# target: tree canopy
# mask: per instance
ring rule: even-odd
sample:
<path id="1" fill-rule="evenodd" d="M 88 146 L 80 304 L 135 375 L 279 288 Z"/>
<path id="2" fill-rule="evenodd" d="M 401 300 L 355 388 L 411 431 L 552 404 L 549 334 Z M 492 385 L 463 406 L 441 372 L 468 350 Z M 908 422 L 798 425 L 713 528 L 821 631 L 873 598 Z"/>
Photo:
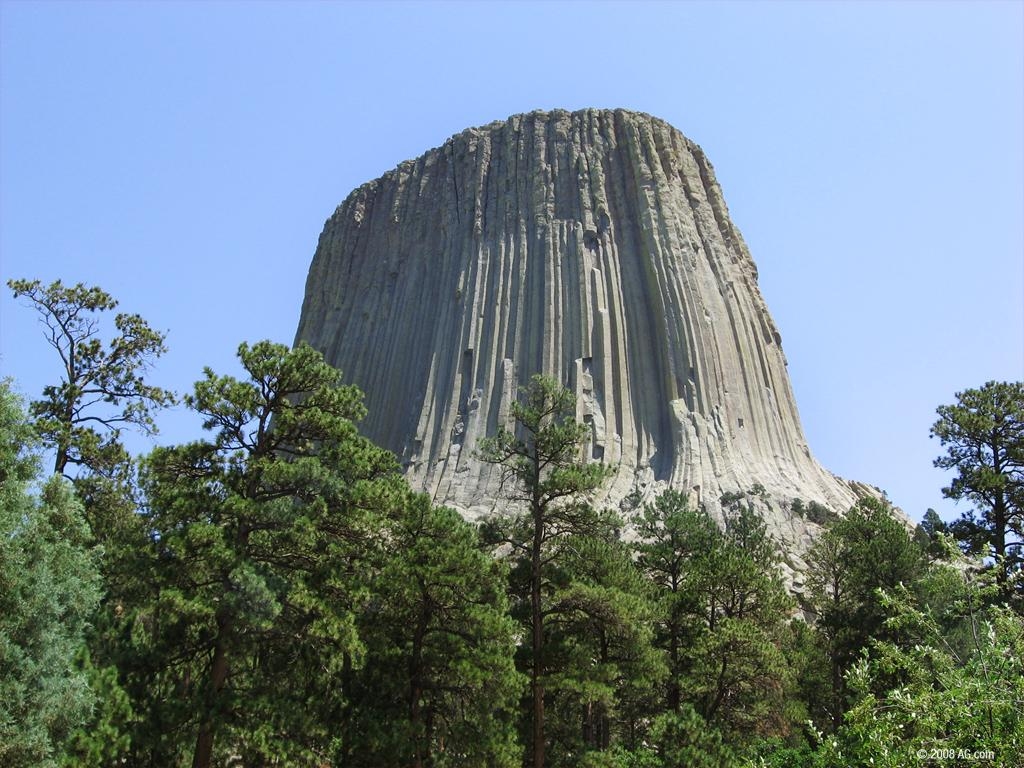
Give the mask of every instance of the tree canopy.
<path id="1" fill-rule="evenodd" d="M 935 460 L 934 466 L 956 472 L 950 485 L 942 490 L 945 496 L 956 500 L 967 499 L 977 506 L 977 515 L 968 511 L 950 529 L 968 552 L 993 557 L 1005 598 L 1020 599 L 1024 585 L 1013 586 L 1011 576 L 1020 570 L 1024 559 L 1024 402 L 1024 382 L 992 382 L 956 394 L 956 404 L 940 406 L 937 410 L 939 418 L 931 428 L 931 435 L 939 439 L 946 452 Z"/>
<path id="2" fill-rule="evenodd" d="M 117 315 L 107 343 L 100 319 L 117 304 L 99 288 L 12 280 L 11 288 L 39 311 L 64 372 L 27 414 L 7 382 L 0 383 L 0 760 L 4 765 L 90 768 L 116 764 L 205 768 L 212 765 L 452 768 L 677 768 L 903 766 L 956 753 L 1005 768 L 1017 765 L 1024 742 L 1020 659 L 1024 634 L 1021 606 L 1022 384 L 992 383 L 960 393 L 931 429 L 946 451 L 935 463 L 955 473 L 944 493 L 976 507 L 950 525 L 931 509 L 915 533 L 884 501 L 867 497 L 843 513 L 813 501 L 776 499 L 757 486 L 704 507 L 673 489 L 631 496 L 626 518 L 594 506 L 595 492 L 612 470 L 588 458 L 586 426 L 577 422 L 574 395 L 551 378 L 535 377 L 522 390 L 505 427 L 477 445 L 477 456 L 504 472 L 507 507 L 478 525 L 407 487 L 395 457 L 359 434 L 363 395 L 309 347 L 259 342 L 238 347 L 241 378 L 205 371 L 184 403 L 203 417 L 204 434 L 193 442 L 156 448 L 135 462 L 119 440 L 123 427 L 154 431 L 156 410 L 172 398 L 145 378 L 164 341 L 138 316 Z M 779 549 L 764 522 L 772 505 L 823 527 L 806 556 L 806 571 L 787 588 Z M 38 454 L 52 451 L 57 472 L 44 481 Z M 960 555 L 949 535 L 976 561 L 947 564 Z"/>
<path id="3" fill-rule="evenodd" d="M 477 455 L 483 460 L 500 466 L 512 484 L 507 492 L 510 499 L 525 503 L 524 511 L 513 513 L 513 519 L 494 521 L 507 532 L 501 537 L 528 570 L 528 591 L 529 609 L 527 625 L 531 640 L 529 663 L 532 701 L 531 716 L 532 764 L 536 768 L 543 768 L 545 761 L 545 651 L 547 641 L 544 624 L 551 587 L 550 567 L 558 556 L 557 541 L 575 533 L 583 533 L 593 516 L 584 501 L 587 494 L 597 489 L 609 473 L 604 465 L 585 461 L 581 454 L 587 427 L 575 420 L 575 396 L 550 377 L 536 375 L 522 391 L 520 399 L 511 406 L 514 429 L 500 427 L 496 436 L 482 440 Z"/>
<path id="4" fill-rule="evenodd" d="M 55 451 L 54 471 L 59 474 L 67 471 L 68 465 L 80 465 L 100 473 L 113 472 L 128 459 L 120 440 L 120 430 L 127 424 L 150 434 L 157 429 L 153 411 L 174 402 L 173 394 L 147 382 L 144 377 L 156 359 L 166 351 L 164 334 L 154 331 L 139 314 L 118 313 L 113 319 L 114 334 L 104 341 L 103 314 L 115 310 L 119 303 L 102 289 L 78 284 L 68 287 L 58 280 L 45 287 L 39 280 L 9 280 L 8 284 L 16 298 L 24 297 L 37 312 L 45 328 L 46 342 L 57 352 L 62 368 L 59 382 L 45 386 L 42 399 L 31 402 L 31 409 L 40 435 Z"/>
<path id="5" fill-rule="evenodd" d="M 379 517 L 402 493 L 392 457 L 358 435 L 353 421 L 364 415 L 358 390 L 340 384 L 340 375 L 311 348 L 262 343 L 240 346 L 238 355 L 249 378 L 240 380 L 208 371 L 185 402 L 204 416 L 213 439 L 154 451 L 144 466 L 143 485 L 149 501 L 148 522 L 153 532 L 152 600 L 137 616 L 154 656 L 177 661 L 145 683 L 179 691 L 177 705 L 165 713 L 177 726 L 188 725 L 194 732 L 193 765 L 199 768 L 220 762 L 214 745 L 219 732 L 226 737 L 224 747 L 252 760 L 311 758 L 324 743 L 323 721 L 315 715 L 336 698 L 329 694 L 342 672 L 342 659 L 361 656 L 365 650 L 356 627 L 356 610 L 362 598 L 359 574 Z"/>
<path id="6" fill-rule="evenodd" d="M 97 553 L 88 546 L 89 534 L 80 505 L 67 481 L 56 476 L 45 482 L 38 498 L 32 494 L 30 484 L 39 479 L 39 464 L 34 452 L 37 440 L 7 382 L 0 382 L 0 762 L 13 768 L 58 765 L 65 753 L 69 734 L 87 718 L 95 701 L 87 679 L 76 663 L 93 610 L 99 602 L 101 591 Z"/>

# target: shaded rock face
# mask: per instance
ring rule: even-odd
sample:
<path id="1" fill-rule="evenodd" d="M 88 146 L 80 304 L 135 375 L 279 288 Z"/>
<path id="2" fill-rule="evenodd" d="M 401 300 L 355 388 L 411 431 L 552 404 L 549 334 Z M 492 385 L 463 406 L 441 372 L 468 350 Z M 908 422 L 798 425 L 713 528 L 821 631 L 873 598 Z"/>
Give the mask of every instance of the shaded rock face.
<path id="1" fill-rule="evenodd" d="M 533 112 L 460 133 L 438 147 L 354 191 L 327 222 L 310 269 L 296 341 L 308 341 L 366 393 L 365 434 L 398 455 L 413 486 L 472 517 L 503 507 L 499 470 L 474 459 L 475 442 L 509 421 L 509 406 L 532 373 L 547 373 L 577 392 L 579 418 L 590 426 L 589 455 L 617 469 L 598 501 L 605 504 L 647 499 L 665 486 L 683 490 L 715 510 L 723 493 L 746 491 L 758 483 L 767 490 L 764 512 L 773 531 L 798 552 L 805 548 L 810 526 L 788 511 L 794 497 L 844 511 L 856 500 L 855 488 L 824 470 L 811 456 L 800 425 L 778 331 L 757 288 L 757 269 L 729 214 L 710 164 L 699 147 L 662 120 L 629 111 Z"/>

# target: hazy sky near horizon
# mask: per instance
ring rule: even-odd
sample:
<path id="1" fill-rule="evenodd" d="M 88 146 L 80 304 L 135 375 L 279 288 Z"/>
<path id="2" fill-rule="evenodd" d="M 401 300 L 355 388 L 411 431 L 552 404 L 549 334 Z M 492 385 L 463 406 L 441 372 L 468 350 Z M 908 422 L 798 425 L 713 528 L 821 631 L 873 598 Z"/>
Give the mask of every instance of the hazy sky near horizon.
<path id="1" fill-rule="evenodd" d="M 250 3 L 0 2 L 0 276 L 98 284 L 168 334 L 169 351 L 150 376 L 153 382 L 186 392 L 205 366 L 235 374 L 237 343 L 265 338 L 292 343 L 307 272 L 324 221 L 351 190 L 466 128 L 537 108 L 625 107 L 661 116 L 703 147 L 714 166 L 732 215 L 759 266 L 761 289 L 782 335 L 795 394 L 812 452 L 832 472 L 881 487 L 916 520 L 931 506 L 948 518 L 968 508 L 941 498 L 945 475 L 931 466 L 941 447 L 927 436 L 937 405 L 952 402 L 957 391 L 993 380 L 1024 379 L 1024 3 L 1018 2 L 656 2 Z M 0 298 L 0 376 L 12 376 L 29 399 L 59 370 L 32 311 L 12 299 L 5 286 Z M 198 436 L 198 420 L 180 409 L 162 415 L 160 442 L 184 442 Z"/>

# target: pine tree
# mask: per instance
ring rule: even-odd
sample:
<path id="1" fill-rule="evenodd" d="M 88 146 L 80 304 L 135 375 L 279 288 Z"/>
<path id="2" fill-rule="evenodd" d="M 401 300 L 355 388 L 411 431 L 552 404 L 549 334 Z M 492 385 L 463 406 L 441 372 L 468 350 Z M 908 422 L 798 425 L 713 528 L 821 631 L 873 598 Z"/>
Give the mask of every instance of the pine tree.
<path id="1" fill-rule="evenodd" d="M 889 507 L 879 500 L 869 498 L 862 500 L 842 518 L 827 529 L 808 554 L 808 583 L 811 606 L 818 616 L 815 626 L 829 664 L 831 679 L 827 716 L 833 728 L 838 727 L 849 704 L 849 699 L 845 675 L 872 638 L 884 639 L 887 614 L 881 602 L 878 591 L 916 582 L 924 572 L 926 561 L 923 551 Z"/>
<path id="2" fill-rule="evenodd" d="M 410 766 L 475 765 L 508 768 L 521 763 L 521 751 L 516 742 L 515 717 L 525 679 L 514 668 L 515 625 L 508 616 L 504 568 L 480 548 L 476 530 L 451 509 L 433 507 L 425 495 L 410 495 L 387 522 L 379 566 L 374 571 L 371 595 L 358 623 L 366 647 L 365 664 L 353 676 L 348 694 L 353 712 L 345 766 L 405 765 Z"/>
<path id="3" fill-rule="evenodd" d="M 584 531 L 590 516 L 589 509 L 579 501 L 600 486 L 609 473 L 604 465 L 586 462 L 582 457 L 582 446 L 587 433 L 586 426 L 575 421 L 575 396 L 551 378 L 538 375 L 533 377 L 511 410 L 515 425 L 514 431 L 501 427 L 495 437 L 482 440 L 477 453 L 482 460 L 502 466 L 513 487 L 508 499 L 524 507 L 510 519 L 493 521 L 495 529 L 502 531 L 499 537 L 526 571 L 528 613 L 525 622 L 530 638 L 529 668 L 531 692 L 530 718 L 531 730 L 531 766 L 543 768 L 545 761 L 545 713 L 546 659 L 545 610 L 551 592 L 550 567 L 558 551 L 553 545 L 564 537 Z"/>
<path id="4" fill-rule="evenodd" d="M 174 395 L 145 381 L 152 364 L 165 352 L 164 334 L 154 331 L 140 315 L 123 313 L 112 315 L 119 303 L 102 289 L 81 284 L 68 287 L 57 281 L 45 287 L 40 281 L 10 280 L 7 286 L 36 310 L 45 329 L 44 337 L 60 362 L 59 379 L 43 389 L 42 398 L 31 403 L 32 420 L 47 451 L 52 452 L 55 473 L 71 478 L 93 541 L 103 550 L 100 564 L 106 595 L 88 633 L 88 652 L 82 654 L 81 663 L 97 693 L 97 704 L 89 721 L 76 731 L 72 753 L 77 766 L 107 765 L 117 761 L 128 740 L 125 729 L 132 716 L 116 665 L 121 663 L 128 629 L 123 623 L 126 607 L 140 588 L 138 556 L 147 546 L 146 532 L 139 514 L 135 463 L 121 440 L 124 429 L 156 434 L 155 412 L 175 402 Z"/>
<path id="5" fill-rule="evenodd" d="M 978 506 L 979 517 L 969 511 L 950 527 L 967 551 L 994 559 L 1004 600 L 1014 599 L 1024 586 L 1014 587 L 1010 577 L 1024 566 L 1024 382 L 992 382 L 956 394 L 957 404 L 938 407 L 939 420 L 931 427 L 931 436 L 939 438 L 947 453 L 933 461 L 936 467 L 955 471 L 956 475 L 942 493 L 953 500 L 968 499 Z"/>
<path id="6" fill-rule="evenodd" d="M 151 730 L 138 741 L 150 751 L 170 755 L 189 751 L 184 734 L 192 732 L 192 766 L 205 768 L 235 753 L 248 765 L 264 761 L 327 759 L 334 746 L 330 715 L 335 714 L 345 663 L 364 651 L 356 627 L 356 610 L 365 596 L 365 555 L 378 535 L 381 518 L 404 492 L 393 458 L 358 435 L 354 422 L 363 415 L 359 391 L 340 384 L 340 375 L 311 348 L 260 343 L 238 349 L 247 380 L 218 376 L 209 370 L 185 402 L 205 417 L 204 427 L 214 432 L 211 440 L 157 450 L 146 460 L 144 478 L 154 550 L 149 566 L 153 592 L 134 620 L 142 670 L 137 680 L 136 696 L 152 695 L 151 710 L 140 713 Z"/>
<path id="7" fill-rule="evenodd" d="M 778 570 L 779 552 L 748 494 L 725 498 L 724 529 L 719 529 L 706 510 L 691 510 L 684 495 L 669 490 L 645 508 L 639 524 L 638 565 L 656 586 L 659 597 L 658 642 L 668 659 L 670 674 L 664 706 L 672 722 L 684 723 L 692 719 L 691 711 L 735 744 L 747 742 L 756 733 L 783 733 L 789 727 L 784 700 L 792 684 L 792 673 L 781 650 L 793 605 Z"/>
<path id="8" fill-rule="evenodd" d="M 551 579 L 553 589 L 545 611 L 550 709 L 549 723 L 550 761 L 553 765 L 579 765 L 586 754 L 607 753 L 614 748 L 634 749 L 642 742 L 653 703 L 651 693 L 659 687 L 666 673 L 663 657 L 654 649 L 652 621 L 654 612 L 650 586 L 633 565 L 631 549 L 617 537 L 622 524 L 609 515 L 596 515 L 588 533 L 567 537 L 557 543 L 558 556 L 554 558 Z"/>
<path id="9" fill-rule="evenodd" d="M 138 314 L 118 313 L 113 320 L 115 334 L 103 344 L 101 314 L 116 309 L 118 302 L 101 289 L 80 284 L 67 288 L 58 280 L 45 288 L 39 280 L 8 280 L 15 298 L 24 297 L 37 312 L 46 328 L 46 341 L 57 353 L 63 367 L 60 383 L 45 387 L 42 399 L 32 403 L 31 408 L 40 436 L 55 452 L 54 473 L 66 473 L 70 465 L 83 466 L 100 475 L 116 474 L 129 457 L 120 441 L 120 430 L 126 425 L 155 434 L 154 410 L 174 403 L 174 396 L 169 392 L 146 382 L 143 377 L 154 361 L 166 351 L 164 334 L 153 330 Z"/>
<path id="10" fill-rule="evenodd" d="M 658 645 L 667 653 L 669 670 L 664 706 L 667 711 L 679 712 L 681 704 L 681 684 L 691 665 L 687 650 L 696 640 L 700 626 L 695 617 L 700 613 L 699 560 L 712 550 L 720 535 L 715 523 L 706 513 L 691 508 L 685 495 L 677 491 L 669 490 L 658 495 L 652 504 L 646 504 L 636 523 L 638 539 L 636 546 L 639 567 L 656 588 L 658 607 L 656 623 Z"/>

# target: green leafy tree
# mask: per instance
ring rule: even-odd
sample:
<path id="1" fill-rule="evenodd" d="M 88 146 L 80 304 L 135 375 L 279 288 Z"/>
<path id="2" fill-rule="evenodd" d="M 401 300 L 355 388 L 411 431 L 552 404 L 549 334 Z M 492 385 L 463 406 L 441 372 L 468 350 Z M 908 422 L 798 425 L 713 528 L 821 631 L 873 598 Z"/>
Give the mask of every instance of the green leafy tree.
<path id="1" fill-rule="evenodd" d="M 610 472 L 604 465 L 587 462 L 582 457 L 582 448 L 587 432 L 585 425 L 575 421 L 575 396 L 551 378 L 538 375 L 533 377 L 510 411 L 516 427 L 512 430 L 501 427 L 496 436 L 481 440 L 477 455 L 483 460 L 503 467 L 506 480 L 512 480 L 508 498 L 519 506 L 509 521 L 495 521 L 495 528 L 502 531 L 500 537 L 526 570 L 529 608 L 525 623 L 530 635 L 531 753 L 533 768 L 543 768 L 545 761 L 545 603 L 552 590 L 549 567 L 559 551 L 553 545 L 562 538 L 584 530 L 591 513 L 579 500 L 598 488 Z"/>
<path id="2" fill-rule="evenodd" d="M 348 694 L 353 709 L 351 733 L 354 740 L 347 750 L 346 766 L 487 766 L 508 768 L 521 764 L 521 751 L 516 742 L 516 714 L 525 679 L 514 667 L 515 624 L 508 616 L 503 567 L 480 548 L 476 530 L 451 509 L 433 507 L 425 495 L 411 496 L 387 524 L 380 567 L 374 571 L 372 594 L 360 617 L 359 629 L 366 646 L 365 664 L 354 676 Z"/>
<path id="3" fill-rule="evenodd" d="M 74 662 L 83 651 L 85 630 L 100 597 L 101 585 L 95 553 L 89 548 L 89 529 L 69 483 L 54 476 L 43 486 L 40 498 L 31 497 L 28 485 L 39 478 L 39 464 L 32 452 L 37 440 L 7 382 L 0 382 L 0 763 L 9 766 L 55 766 L 63 756 L 69 734 L 88 717 L 94 699 L 85 675 Z"/>
<path id="4" fill-rule="evenodd" d="M 631 549 L 618 538 L 616 521 L 610 516 L 595 516 L 593 527 L 586 535 L 568 536 L 558 542 L 559 555 L 552 560 L 551 579 L 553 589 L 545 608 L 547 678 L 549 702 L 549 763 L 570 766 L 589 764 L 618 747 L 634 750 L 643 740 L 654 704 L 651 693 L 659 688 L 666 673 L 664 660 L 653 644 L 651 587 L 633 565 Z"/>
<path id="5" fill-rule="evenodd" d="M 655 587 L 657 596 L 656 643 L 666 652 L 669 671 L 666 684 L 664 710 L 679 713 L 682 702 L 682 682 L 691 669 L 691 660 L 688 651 L 695 643 L 701 626 L 696 617 L 702 612 L 699 582 L 700 561 L 720 540 L 720 532 L 709 515 L 691 507 L 685 494 L 670 489 L 658 495 L 652 503 L 645 506 L 636 521 L 638 566 Z"/>
<path id="6" fill-rule="evenodd" d="M 780 578 L 778 550 L 749 496 L 758 498 L 757 490 L 751 493 L 724 496 L 724 529 L 720 529 L 706 511 L 691 509 L 684 495 L 669 490 L 646 507 L 638 525 L 638 564 L 659 589 L 659 642 L 667 654 L 671 673 L 666 693 L 666 709 L 686 722 L 692 711 L 738 746 L 756 732 L 781 733 L 788 727 L 784 698 L 792 684 L 790 670 L 782 650 L 787 622 L 794 606 Z"/>
<path id="7" fill-rule="evenodd" d="M 873 639 L 885 639 L 887 612 L 877 591 L 895 589 L 901 584 L 913 584 L 923 575 L 926 565 L 924 553 L 907 528 L 895 517 L 891 508 L 876 498 L 863 499 L 842 518 L 829 527 L 808 553 L 808 589 L 810 606 L 817 616 L 815 626 L 830 672 L 830 690 L 821 712 L 816 713 L 819 720 L 828 720 L 833 728 L 838 727 L 849 703 L 846 673 Z"/>
<path id="8" fill-rule="evenodd" d="M 1024 382 L 993 382 L 976 389 L 969 389 L 956 394 L 957 404 L 940 406 L 937 410 L 939 418 L 931 428 L 931 435 L 939 439 L 946 452 L 934 461 L 935 466 L 956 472 L 949 486 L 943 489 L 944 495 L 955 500 L 966 499 L 978 506 L 979 517 L 969 511 L 951 526 L 951 530 L 967 551 L 994 559 L 1004 599 L 1009 599 L 1023 588 L 1013 586 L 1012 575 L 1019 571 L 1024 561 L 1024 405 Z"/>
<path id="9" fill-rule="evenodd" d="M 32 402 L 31 409 L 39 434 L 55 454 L 54 473 L 64 474 L 70 465 L 84 466 L 98 474 L 117 474 L 129 458 L 120 440 L 120 430 L 126 426 L 155 434 L 154 410 L 174 403 L 173 394 L 145 382 L 144 377 L 154 361 L 165 352 L 164 334 L 155 331 L 137 314 L 118 313 L 113 320 L 115 334 L 104 343 L 101 314 L 115 309 L 119 303 L 100 288 L 79 284 L 67 288 L 59 280 L 45 287 L 39 280 L 9 280 L 8 284 L 16 298 L 23 297 L 38 313 L 46 329 L 46 340 L 58 354 L 62 367 L 61 382 L 44 388 L 43 399 Z"/>
<path id="10" fill-rule="evenodd" d="M 89 629 L 88 651 L 80 660 L 98 697 L 91 719 L 76 732 L 72 754 L 78 765 L 105 765 L 119 760 L 116 750 L 125 746 L 127 735 L 114 724 L 125 725 L 131 716 L 115 665 L 121 662 L 121 620 L 131 592 L 138 589 L 137 555 L 146 547 L 146 534 L 139 515 L 135 465 L 120 439 L 125 428 L 149 434 L 156 433 L 155 411 L 174 402 L 172 394 L 144 381 L 154 361 L 165 352 L 164 335 L 151 329 L 138 314 L 116 313 L 117 301 L 98 287 L 64 286 L 59 280 L 45 287 L 40 281 L 12 280 L 7 282 L 14 294 L 36 310 L 45 328 L 45 337 L 60 362 L 61 372 L 57 381 L 43 389 L 42 398 L 31 403 L 33 422 L 46 448 L 53 452 L 55 473 L 71 477 L 93 539 L 102 547 L 101 569 L 105 587 L 105 598 Z"/>
<path id="11" fill-rule="evenodd" d="M 944 611 L 936 611 L 903 585 L 882 596 L 891 616 L 887 620 L 889 635 L 901 641 L 874 640 L 871 651 L 854 664 L 848 676 L 854 700 L 841 726 L 832 737 L 823 738 L 813 764 L 825 768 L 853 765 L 869 765 L 891 768 L 926 764 L 935 753 L 959 763 L 973 760 L 1001 768 L 1017 767 L 1024 748 L 1024 624 L 1020 616 L 1002 606 L 983 607 L 987 601 L 978 589 L 962 583 L 962 575 L 955 573 L 965 597 L 948 603 Z M 943 627 L 963 624 L 970 642 L 960 645 Z"/>
<path id="12" fill-rule="evenodd" d="M 781 649 L 786 628 L 795 606 L 787 593 L 779 570 L 780 556 L 777 544 L 770 536 L 752 498 L 726 506 L 723 531 L 715 547 L 696 561 L 701 633 L 691 653 L 694 659 L 688 687 L 697 711 L 737 744 L 745 743 L 753 735 L 785 732 L 790 725 L 786 720 L 785 697 L 791 686 L 791 673 Z"/>
<path id="13" fill-rule="evenodd" d="M 192 733 L 192 766 L 204 768 L 238 754 L 244 763 L 329 761 L 337 745 L 334 734 L 344 667 L 364 651 L 356 628 L 356 609 L 365 598 L 365 560 L 378 538 L 381 517 L 404 493 L 393 457 L 358 435 L 354 422 L 364 415 L 359 391 L 340 384 L 340 375 L 311 348 L 262 343 L 238 348 L 247 379 L 218 376 L 208 369 L 185 402 L 202 415 L 213 439 L 154 451 L 146 462 L 144 476 L 154 553 L 149 565 L 150 598 L 134 617 L 135 640 L 142 656 L 134 694 L 148 705 L 139 711 L 146 731 L 140 741 L 149 756 L 136 759 L 175 763 Z"/>

